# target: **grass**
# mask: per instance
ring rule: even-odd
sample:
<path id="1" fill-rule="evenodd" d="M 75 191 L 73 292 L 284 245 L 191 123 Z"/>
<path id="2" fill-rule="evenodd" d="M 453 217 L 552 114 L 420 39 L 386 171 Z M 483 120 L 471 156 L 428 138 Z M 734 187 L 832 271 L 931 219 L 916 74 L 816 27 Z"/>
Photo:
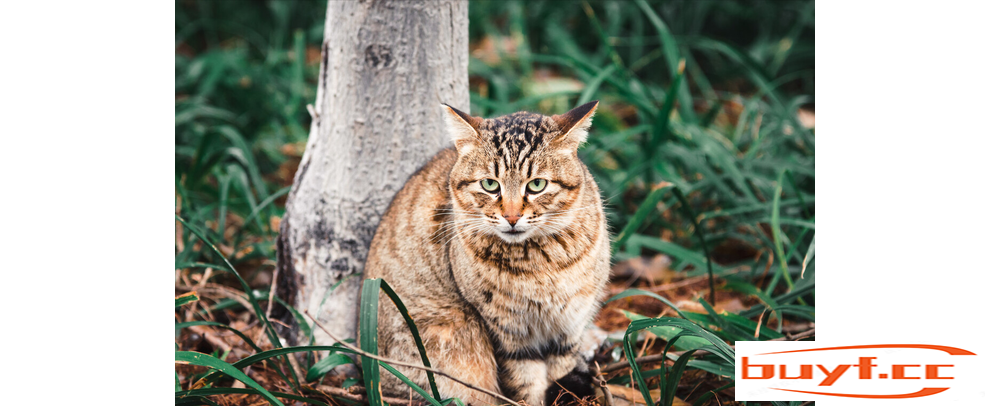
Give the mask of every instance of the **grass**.
<path id="1" fill-rule="evenodd" d="M 633 2 L 475 2 L 469 7 L 472 56 L 469 66 L 473 115 L 494 116 L 523 109 L 556 114 L 590 99 L 602 100 L 588 142 L 579 152 L 607 198 L 614 261 L 620 265 L 660 256 L 669 261 L 658 285 L 652 276 L 618 274 L 612 284 L 614 294 L 597 323 L 618 332 L 601 356 L 603 369 L 639 355 L 653 359 L 624 368 L 606 372 L 604 380 L 640 391 L 646 403 L 674 404 L 676 398 L 698 405 L 723 403 L 734 381 L 731 344 L 738 340 L 787 338 L 788 330 L 815 321 L 814 131 L 799 118 L 814 114 L 814 2 L 711 2 L 638 0 Z M 176 4 L 176 216 L 176 294 L 197 293 L 176 298 L 176 404 L 236 404 L 263 400 L 323 404 L 395 402 L 382 399 L 375 390 L 377 367 L 362 373 L 364 393 L 347 391 L 357 383 L 325 372 L 352 361 L 345 345 L 284 347 L 267 315 L 278 223 L 308 134 L 309 117 L 304 106 L 315 98 L 325 1 L 214 2 L 181 1 Z M 377 304 L 378 291 L 388 285 L 365 282 L 369 300 L 362 300 L 362 315 Z M 432 384 L 427 388 L 413 388 L 433 405 L 453 402 L 438 398 Z M 296 312 L 305 336 L 318 327 Z M 375 342 L 358 342 L 362 350 L 374 354 Z M 744 303 L 742 310 L 730 306 L 733 300 Z M 361 328 L 374 329 L 369 319 Z M 330 352 L 321 360 L 316 351 Z"/>

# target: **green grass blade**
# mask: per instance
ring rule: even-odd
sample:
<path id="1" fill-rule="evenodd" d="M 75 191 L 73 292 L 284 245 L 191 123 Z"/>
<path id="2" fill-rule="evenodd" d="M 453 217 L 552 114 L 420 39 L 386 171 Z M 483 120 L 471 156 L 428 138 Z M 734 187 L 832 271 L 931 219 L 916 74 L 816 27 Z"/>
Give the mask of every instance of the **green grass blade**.
<path id="1" fill-rule="evenodd" d="M 697 301 L 701 304 L 708 314 L 710 318 L 718 328 L 723 333 L 734 340 L 746 339 L 749 338 L 747 334 L 728 322 L 703 298 L 699 297 Z"/>
<path id="2" fill-rule="evenodd" d="M 181 392 L 177 392 L 175 396 L 177 401 L 182 398 L 195 397 L 200 397 L 214 395 L 237 394 L 259 394 L 261 393 L 253 389 L 245 388 L 205 388 L 203 389 L 198 389 Z M 319 406 L 330 406 L 325 403 L 320 401 L 291 394 L 280 392 L 269 392 L 277 397 L 302 402 Z"/>
<path id="3" fill-rule="evenodd" d="M 438 399 L 431 395 L 418 385 L 411 381 L 410 379 L 393 367 L 383 362 L 378 361 L 378 364 L 398 378 L 415 391 L 421 396 L 434 406 L 442 406 Z"/>
<path id="4" fill-rule="evenodd" d="M 360 347 L 363 351 L 374 355 L 378 355 L 378 302 L 381 279 L 369 279 L 364 281 L 361 294 L 359 323 L 360 335 L 359 339 Z M 371 358 L 363 357 L 361 364 L 368 402 L 372 406 L 383 406 L 380 389 L 380 371 L 377 361 Z"/>
<path id="5" fill-rule="evenodd" d="M 188 397 L 181 399 L 176 399 L 175 406 L 188 406 L 197 405 L 216 406 L 220 406 L 220 405 L 205 397 Z"/>
<path id="6" fill-rule="evenodd" d="M 432 367 L 430 363 L 418 329 L 401 300 L 391 287 L 383 279 L 366 279 L 362 288 L 360 319 L 360 343 L 362 350 L 377 355 L 377 320 L 379 289 L 391 300 L 405 320 L 415 341 L 423 363 L 427 367 Z M 377 386 L 371 386 L 380 384 L 380 372 L 376 365 L 374 360 L 364 359 L 362 365 L 366 387 L 370 395 L 372 390 L 377 391 Z M 427 371 L 428 380 L 434 399 L 441 399 L 435 380 L 435 376 L 431 371 Z M 376 400 L 369 395 L 369 402 L 374 405 Z M 377 402 L 381 401 L 379 395 L 375 395 Z"/>
<path id="7" fill-rule="evenodd" d="M 275 301 L 283 306 L 292 314 L 296 321 L 301 333 L 305 336 L 311 336 L 312 334 L 311 328 L 309 324 L 303 316 L 295 307 L 290 305 L 283 300 L 277 296 L 274 296 Z"/>
<path id="8" fill-rule="evenodd" d="M 605 304 L 627 297 L 641 295 L 651 297 L 660 301 L 668 306 L 683 318 L 686 318 L 679 308 L 667 299 L 655 293 L 639 289 L 632 288 L 634 289 L 628 289 L 618 294 L 613 296 L 603 303 Z"/>
<path id="9" fill-rule="evenodd" d="M 670 341 L 674 337 L 679 335 L 683 330 L 675 327 L 665 326 L 649 328 L 649 332 L 666 341 Z M 695 337 L 685 337 L 677 342 L 677 350 L 687 350 L 698 349 L 709 344 L 706 340 Z M 625 310 L 619 310 L 624 315 L 631 321 L 651 319 L 649 317 L 641 315 Z"/>
<path id="10" fill-rule="evenodd" d="M 238 230 L 238 234 L 244 230 L 248 224 L 260 214 L 262 210 L 266 208 L 270 205 L 275 202 L 276 199 L 287 194 L 291 191 L 291 186 L 287 186 L 275 192 L 263 200 L 256 206 L 252 210 L 248 217 L 247 216 L 243 222 L 244 225 Z M 275 231 L 274 229 L 269 231 Z"/>
<path id="11" fill-rule="evenodd" d="M 352 351 L 344 347 L 337 345 L 331 346 L 301 346 L 282 348 L 265 351 L 246 357 L 230 365 L 238 369 L 243 369 L 255 363 L 297 352 L 322 351 L 353 353 Z M 200 379 L 195 386 L 203 386 L 213 382 L 220 377 L 219 373 L 213 372 Z"/>
<path id="12" fill-rule="evenodd" d="M 330 353 L 329 355 L 312 366 L 308 371 L 306 377 L 306 381 L 314 381 L 336 367 L 342 365 L 353 363 L 352 359 L 340 353 Z"/>
<path id="13" fill-rule="evenodd" d="M 619 385 L 627 385 L 631 382 L 632 378 L 628 375 L 618 375 L 606 381 L 608 384 Z M 660 376 L 663 371 L 659 368 L 647 371 L 641 373 L 644 379 L 648 379 L 653 377 Z"/>
<path id="14" fill-rule="evenodd" d="M 640 390 L 646 402 L 647 406 L 654 406 L 653 400 L 649 392 L 650 392 L 639 366 L 635 362 L 635 350 L 633 346 L 634 339 L 633 334 L 641 329 L 633 327 L 640 321 L 633 321 L 627 329 L 623 341 L 623 348 L 630 365 L 631 373 L 636 383 L 636 387 Z M 649 320 L 640 320 L 644 322 Z"/>
<path id="15" fill-rule="evenodd" d="M 176 297 L 175 300 L 175 307 L 177 308 L 183 305 L 194 302 L 199 300 L 199 297 L 196 291 L 192 291 L 187 293 L 186 293 Z"/>
<path id="16" fill-rule="evenodd" d="M 714 303 L 716 300 L 714 286 L 714 272 L 712 266 L 712 259 L 709 252 L 703 229 L 697 220 L 689 203 L 683 194 L 678 188 L 674 188 L 673 193 L 681 203 L 681 206 L 686 215 L 693 225 L 705 255 L 705 263 L 707 267 L 708 274 L 710 295 L 709 299 Z"/>
<path id="17" fill-rule="evenodd" d="M 698 298 L 698 300 L 706 310 L 712 313 L 703 315 L 695 313 L 688 313 L 690 320 L 695 322 L 703 327 L 713 325 L 719 328 L 719 336 L 731 341 L 748 340 L 752 340 L 755 332 L 756 324 L 750 320 L 746 319 L 725 311 L 719 313 L 714 310 L 711 305 L 702 298 Z M 702 320 L 708 324 L 697 323 Z M 760 335 L 768 335 L 765 331 Z"/>
<path id="18" fill-rule="evenodd" d="M 801 286 L 800 285 L 794 290 L 775 297 L 774 299 L 783 309 L 785 305 L 807 294 L 815 292 L 815 285 L 814 280 L 810 280 L 810 282 L 805 285 Z M 767 308 L 762 304 L 756 304 L 748 310 L 741 312 L 740 315 L 744 317 L 756 317 Z"/>
<path id="19" fill-rule="evenodd" d="M 229 364 L 209 355 L 196 352 L 184 351 L 176 351 L 176 362 L 212 368 L 234 378 L 255 389 L 271 403 L 275 405 L 284 406 L 274 395 L 266 390 L 259 384 L 235 367 Z"/>
<path id="20" fill-rule="evenodd" d="M 465 406 L 465 404 L 458 398 L 451 398 L 445 400 L 441 402 L 441 406 L 446 406 L 450 404 L 450 403 L 454 403 L 458 406 Z"/>
<path id="21" fill-rule="evenodd" d="M 658 32 L 662 43 L 662 47 L 667 65 L 672 76 L 676 71 L 677 63 L 681 60 L 679 51 L 673 35 L 667 26 L 663 21 L 649 5 L 645 0 L 635 0 L 636 5 L 639 7 L 650 22 Z"/>
<path id="22" fill-rule="evenodd" d="M 711 219 L 723 217 L 737 217 L 748 213 L 768 210 L 772 210 L 773 204 L 772 202 L 741 206 L 726 210 L 713 211 L 709 212 L 705 212 L 700 215 L 700 219 Z M 779 203 L 779 207 L 791 206 L 796 204 L 805 205 L 799 199 L 793 198 L 791 199 L 782 199 Z M 813 197 L 807 201 L 813 203 L 814 201 Z"/>
<path id="23" fill-rule="evenodd" d="M 806 254 L 802 263 L 800 278 L 804 278 L 804 274 L 809 263 L 814 257 L 815 247 L 815 240 L 814 236 L 813 236 L 810 244 Z"/>
<path id="24" fill-rule="evenodd" d="M 223 265 L 219 265 L 215 264 L 198 262 L 176 262 L 175 265 L 175 269 L 196 268 L 211 268 L 218 269 L 223 268 Z"/>
<path id="25" fill-rule="evenodd" d="M 782 171 L 779 176 L 776 184 L 771 215 L 771 227 L 774 240 L 774 248 L 778 258 L 778 263 L 780 264 L 781 274 L 790 291 L 794 289 L 794 283 L 787 269 L 787 258 L 784 254 L 783 247 L 783 234 L 780 227 L 780 201 L 782 193 L 782 186 L 786 170 Z M 768 287 L 768 291 L 772 290 Z"/>
<path id="26" fill-rule="evenodd" d="M 697 368 L 716 375 L 719 376 L 734 380 L 735 378 L 734 371 L 734 367 L 732 366 L 705 360 L 689 360 L 687 364 L 690 367 Z"/>
<path id="27" fill-rule="evenodd" d="M 177 215 L 176 218 L 191 231 L 218 256 L 223 260 L 225 266 L 216 269 L 222 269 L 231 272 L 240 283 L 245 292 L 252 292 L 249 286 L 223 254 L 196 228 L 190 225 Z M 257 318 L 262 322 L 265 327 L 265 331 L 271 344 L 276 348 L 281 348 L 281 344 L 277 333 L 265 314 L 258 302 L 256 295 L 249 294 L 247 297 Z M 290 375 L 293 379 L 290 383 L 293 384 L 298 388 L 298 379 L 293 368 L 288 368 Z M 284 365 L 288 365 L 288 360 L 283 358 Z"/>
<path id="28" fill-rule="evenodd" d="M 758 288 L 754 285 L 741 281 L 734 281 L 736 280 L 726 283 L 725 288 L 727 289 L 750 295 L 755 296 L 762 302 L 769 307 L 771 311 L 776 313 L 778 320 L 782 320 L 783 318 L 782 312 L 778 303 L 766 293 Z"/>
<path id="29" fill-rule="evenodd" d="M 706 405 L 708 400 L 712 397 L 717 393 L 723 390 L 734 387 L 735 382 L 734 380 L 727 384 L 713 390 L 707 392 L 701 395 L 691 406 L 699 406 Z"/>
<path id="30" fill-rule="evenodd" d="M 727 362 L 734 364 L 734 350 L 720 338 L 698 325 L 688 320 L 670 317 L 656 318 L 636 321 L 632 322 L 627 330 L 626 334 L 629 335 L 630 331 L 637 331 L 654 327 L 663 326 L 672 326 L 685 330 L 682 334 L 703 338 L 713 344 L 715 350 L 712 353 Z"/>
<path id="31" fill-rule="evenodd" d="M 228 260 L 204 234 L 197 228 L 191 225 L 178 215 L 174 217 L 179 221 L 208 247 L 217 256 L 222 259 L 225 266 L 217 269 L 226 270 L 233 274 L 241 285 L 244 292 L 251 292 L 252 290 L 246 281 L 245 281 Z M 277 333 L 265 314 L 259 303 L 253 295 L 248 294 L 248 299 L 256 316 L 261 322 L 272 346 L 276 348 L 281 348 L 281 344 Z M 294 384 L 298 389 L 298 377 L 296 377 L 294 369 L 290 367 L 289 371 L 294 380 Z M 288 360 L 284 359 L 285 364 L 288 365 Z"/>
<path id="32" fill-rule="evenodd" d="M 211 326 L 230 330 L 243 340 L 257 352 L 262 352 L 262 350 L 247 336 L 238 330 L 225 324 L 209 321 L 192 321 L 190 322 L 176 323 L 175 327 L 177 331 L 183 328 L 194 326 Z"/>
<path id="33" fill-rule="evenodd" d="M 660 38 L 665 60 L 672 78 L 683 73 L 683 63 L 677 43 L 670 29 L 649 5 L 645 0 L 635 0 L 636 3 L 650 22 L 658 32 Z M 693 109 L 693 102 L 689 90 L 685 87 L 676 92 L 677 96 L 681 103 L 681 115 L 687 122 L 696 122 L 695 115 Z"/>
<path id="34" fill-rule="evenodd" d="M 690 250 L 672 242 L 664 241 L 658 238 L 646 236 L 639 234 L 635 234 L 629 238 L 627 245 L 627 252 L 635 255 L 639 255 L 643 246 L 663 253 L 694 265 L 701 274 L 705 273 L 708 262 L 707 258 L 702 254 Z M 732 269 L 714 265 L 715 273 L 720 275 Z M 690 277 L 697 272 L 693 271 L 685 275 Z"/>
<path id="35" fill-rule="evenodd" d="M 577 105 L 581 105 L 590 101 L 605 79 L 611 75 L 616 69 L 616 65 L 611 65 L 600 72 L 586 85 L 578 100 Z"/>
<path id="36" fill-rule="evenodd" d="M 784 337 L 784 335 L 769 328 L 761 328 L 759 337 L 755 337 L 757 322 L 735 314 L 727 313 L 722 315 L 724 318 L 737 327 L 744 330 L 749 338 L 746 340 L 759 339 L 757 340 L 774 339 L 778 339 Z M 787 306 L 777 306 L 777 310 L 782 313 L 787 310 Z M 789 312 L 788 314 L 793 314 Z"/>
<path id="37" fill-rule="evenodd" d="M 428 358 L 426 350 L 419 333 L 417 326 L 399 297 L 385 280 L 381 280 L 381 290 L 391 299 L 406 322 L 408 326 L 416 344 L 424 366 L 431 368 L 432 366 Z M 441 399 L 438 389 L 436 385 L 434 373 L 431 371 L 427 371 L 428 382 L 434 398 Z"/>
<path id="38" fill-rule="evenodd" d="M 708 341 L 713 345 L 712 350 L 713 354 L 734 365 L 734 350 L 718 337 L 697 325 L 687 320 L 667 317 L 633 321 L 627 329 L 623 339 L 623 347 L 628 360 L 633 377 L 648 406 L 653 406 L 654 404 L 641 370 L 635 361 L 634 343 L 633 336 L 639 331 L 655 327 L 670 326 L 679 328 L 683 330 L 679 335 L 699 337 Z"/>
<path id="39" fill-rule="evenodd" d="M 679 63 L 677 70 L 672 83 L 666 93 L 660 112 L 653 123 L 652 134 L 647 150 L 646 159 L 653 161 L 656 159 L 657 148 L 665 143 L 669 137 L 670 129 L 670 120 L 673 109 L 676 103 L 676 94 L 680 88 L 684 75 L 684 60 L 682 59 Z"/>
<path id="40" fill-rule="evenodd" d="M 687 364 L 691 357 L 697 350 L 691 350 L 686 352 L 677 359 L 661 383 L 661 403 L 665 406 L 672 406 L 675 398 L 675 394 L 676 390 Z M 681 334 L 673 338 L 668 344 L 664 351 L 665 355 L 673 343 L 681 337 Z M 661 369 L 666 369 L 666 363 L 661 363 Z"/>
<path id="41" fill-rule="evenodd" d="M 664 184 L 650 192 L 621 232 L 617 235 L 612 243 L 611 251 L 616 252 L 626 241 L 630 237 L 636 232 L 650 214 L 656 212 L 656 206 L 662 197 L 664 191 L 674 185 Z"/>
<path id="42" fill-rule="evenodd" d="M 226 214 L 228 209 L 229 193 L 232 180 L 232 176 L 221 174 L 218 177 L 220 191 L 219 196 L 219 206 L 217 222 L 217 235 L 223 236 L 226 228 Z"/>
<path id="43" fill-rule="evenodd" d="M 226 270 L 233 274 L 240 283 L 244 292 L 250 292 L 252 290 L 248 284 L 240 275 L 233 266 L 221 252 L 216 247 L 198 228 L 194 227 L 177 215 L 174 217 L 179 221 L 208 247 L 217 256 L 223 260 L 224 266 L 218 269 Z M 280 347 L 280 342 L 276 332 L 266 316 L 264 311 L 252 295 L 248 295 L 248 299 L 252 306 L 255 314 L 265 327 L 265 330 L 272 345 L 276 347 Z"/>
<path id="44" fill-rule="evenodd" d="M 583 1 L 582 6 L 589 21 L 591 26 L 598 35 L 600 44 L 605 48 L 605 52 L 609 57 L 614 65 L 620 67 L 624 66 L 621 58 L 612 45 L 608 34 L 601 25 L 591 6 L 589 5 L 587 1 Z"/>

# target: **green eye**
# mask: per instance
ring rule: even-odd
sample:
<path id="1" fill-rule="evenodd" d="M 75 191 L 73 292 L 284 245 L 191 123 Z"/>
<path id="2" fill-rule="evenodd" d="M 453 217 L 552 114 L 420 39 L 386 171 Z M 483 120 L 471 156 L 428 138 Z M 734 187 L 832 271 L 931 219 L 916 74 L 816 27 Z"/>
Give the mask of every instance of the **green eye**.
<path id="1" fill-rule="evenodd" d="M 530 193 L 538 193 L 542 191 L 546 186 L 548 182 L 544 179 L 536 179 L 528 183 L 527 188 Z"/>
<path id="2" fill-rule="evenodd" d="M 484 179 L 480 181 L 483 188 L 485 190 L 492 193 L 496 192 L 499 188 L 499 182 L 493 179 Z"/>

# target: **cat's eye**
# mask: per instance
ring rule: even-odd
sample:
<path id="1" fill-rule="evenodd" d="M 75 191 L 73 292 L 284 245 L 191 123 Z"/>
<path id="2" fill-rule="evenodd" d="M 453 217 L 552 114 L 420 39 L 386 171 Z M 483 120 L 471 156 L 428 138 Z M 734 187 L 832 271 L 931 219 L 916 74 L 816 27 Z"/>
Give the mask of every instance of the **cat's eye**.
<path id="1" fill-rule="evenodd" d="M 527 188 L 528 192 L 533 193 L 538 193 L 544 190 L 548 182 L 544 179 L 536 179 L 531 181 L 527 184 Z"/>
<path id="2" fill-rule="evenodd" d="M 491 193 L 496 193 L 499 189 L 499 184 L 497 180 L 491 179 L 484 179 L 480 182 L 483 189 Z"/>

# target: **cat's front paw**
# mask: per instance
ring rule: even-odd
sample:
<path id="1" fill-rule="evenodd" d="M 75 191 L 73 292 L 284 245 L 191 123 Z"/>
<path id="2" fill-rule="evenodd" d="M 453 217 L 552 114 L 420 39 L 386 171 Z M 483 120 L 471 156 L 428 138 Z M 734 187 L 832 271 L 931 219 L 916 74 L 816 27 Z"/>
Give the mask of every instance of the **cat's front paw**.
<path id="1" fill-rule="evenodd" d="M 551 383 L 545 395 L 544 405 L 548 406 L 553 405 L 567 405 L 576 403 L 578 399 L 586 399 L 595 395 L 593 387 L 593 378 L 591 372 L 586 369 L 582 371 L 578 368 L 576 368 L 563 377 Z"/>

